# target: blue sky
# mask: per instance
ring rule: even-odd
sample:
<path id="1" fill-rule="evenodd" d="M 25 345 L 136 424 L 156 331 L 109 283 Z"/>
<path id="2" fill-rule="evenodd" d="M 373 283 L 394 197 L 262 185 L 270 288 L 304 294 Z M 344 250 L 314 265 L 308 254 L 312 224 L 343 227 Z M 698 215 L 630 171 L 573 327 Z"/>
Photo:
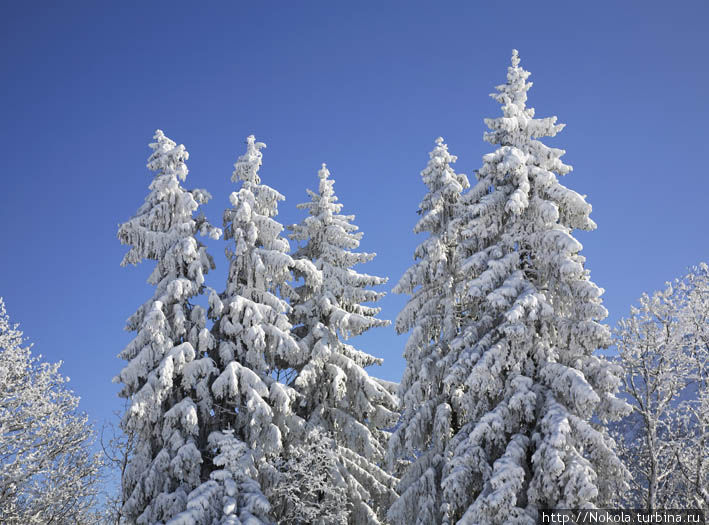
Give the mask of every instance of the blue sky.
<path id="1" fill-rule="evenodd" d="M 593 280 L 606 289 L 605 302 L 613 325 L 643 291 L 652 291 L 709 256 L 705 235 L 708 187 L 706 166 L 709 70 L 707 66 L 709 3 L 701 2 L 265 2 L 71 2 L 3 2 L 0 6 L 0 146 L 2 254 L 0 261 L 0 292 L 12 317 L 47 360 L 60 361 L 90 418 L 101 421 L 122 405 L 110 380 L 123 365 L 115 356 L 132 337 L 122 329 L 126 318 L 153 293 L 145 281 L 152 267 L 120 268 L 124 248 L 116 239 L 117 226 L 138 210 L 151 179 L 145 165 L 151 136 L 157 127 L 190 151 L 188 186 L 207 188 L 215 198 L 206 208 L 207 216 L 218 225 L 232 189 L 231 168 L 250 133 L 267 144 L 261 178 L 286 196 L 279 218 L 285 225 L 303 218 L 295 205 L 306 200 L 305 188 L 317 188 L 317 169 L 326 161 L 345 212 L 353 213 L 364 235 L 362 248 L 379 256 L 360 270 L 390 277 L 389 290 L 410 263 L 419 239 L 411 232 L 424 188 L 419 175 L 437 136 L 442 135 L 459 160 L 456 168 L 472 177 L 491 146 L 482 141 L 483 118 L 499 116 L 499 105 L 487 95 L 504 81 L 512 47 L 519 49 L 523 67 L 533 72 L 529 103 L 540 116 L 557 115 L 568 127 L 548 144 L 568 150 L 564 160 L 576 168 L 563 182 L 589 198 L 598 230 L 579 235 Z M 398 381 L 404 366 L 401 354 L 406 338 L 382 327 L 352 342 L 386 360 L 374 374 Z M 207 243 L 218 265 L 207 284 L 223 289 L 226 267 L 222 241 Z M 389 294 L 382 303 L 384 318 L 394 319 L 407 298 Z"/>

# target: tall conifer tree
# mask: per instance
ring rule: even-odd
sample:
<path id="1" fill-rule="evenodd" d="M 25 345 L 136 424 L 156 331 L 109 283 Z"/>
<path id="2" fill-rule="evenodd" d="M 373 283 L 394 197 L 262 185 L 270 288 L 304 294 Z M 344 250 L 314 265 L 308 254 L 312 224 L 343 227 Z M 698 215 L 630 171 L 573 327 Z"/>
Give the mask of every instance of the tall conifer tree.
<path id="1" fill-rule="evenodd" d="M 293 337 L 288 316 L 290 308 L 285 299 L 294 298 L 295 293 L 288 284 L 295 269 L 317 282 L 318 276 L 310 262 L 291 259 L 289 242 L 281 234 L 283 227 L 276 219 L 278 202 L 285 198 L 274 189 L 262 183 L 259 174 L 265 144 L 255 141 L 254 135 L 247 137 L 247 150 L 236 162 L 231 181 L 241 183 L 240 189 L 230 195 L 231 207 L 224 212 L 225 239 L 234 243 L 226 252 L 230 262 L 226 288 L 220 298 L 215 292 L 210 295 L 210 314 L 217 319 L 213 331 L 218 343 L 211 353 L 218 369 L 218 376 L 210 388 L 215 398 L 216 430 L 234 430 L 234 437 L 244 442 L 251 450 L 264 492 L 268 492 L 278 482 L 278 472 L 275 465 L 286 447 L 303 439 L 304 421 L 292 411 L 298 393 L 278 378 L 294 370 L 304 359 L 304 352 Z"/>
<path id="2" fill-rule="evenodd" d="M 469 318 L 456 343 L 460 353 L 443 380 L 451 395 L 456 424 L 448 450 L 449 459 L 442 480 L 444 521 L 464 523 L 534 523 L 539 509 L 585 507 L 609 501 L 616 483 L 621 483 L 627 474 L 602 423 L 621 417 L 629 407 L 614 395 L 618 388 L 620 369 L 593 353 L 610 343 L 610 330 L 600 322 L 608 315 L 600 297 L 604 291 L 592 282 L 573 230 L 594 230 L 596 226 L 589 216 L 591 208 L 583 196 L 563 186 L 558 179 L 572 170 L 560 160 L 565 151 L 544 145 L 538 138 L 555 136 L 565 126 L 556 123 L 556 117 L 534 118 L 534 110 L 526 106 L 529 73 L 520 67 L 518 53 L 514 50 L 506 81 L 492 96 L 502 105 L 503 116 L 485 121 L 490 130 L 484 138 L 499 149 L 484 156 L 476 185 L 466 197 L 467 213 L 460 250 L 465 257 Z"/>
<path id="3" fill-rule="evenodd" d="M 591 209 L 584 197 L 560 184 L 558 178 L 572 170 L 560 160 L 565 151 L 548 147 L 536 139 L 557 134 L 563 127 L 553 118 L 534 119 L 534 110 L 526 106 L 529 73 L 519 67 L 519 57 L 514 50 L 505 85 L 499 86 L 493 97 L 502 104 L 503 117 L 485 120 L 491 131 L 484 138 L 499 149 L 484 157 L 477 184 L 466 194 L 457 251 L 463 273 L 460 326 L 447 354 L 440 356 L 442 386 L 450 411 L 441 410 L 435 422 L 451 436 L 443 454 L 440 508 L 433 521 L 410 521 L 470 524 L 535 523 L 539 509 L 586 507 L 609 501 L 615 483 L 621 483 L 626 473 L 602 424 L 625 413 L 627 405 L 614 396 L 619 384 L 619 370 L 593 352 L 610 344 L 610 331 L 600 322 L 608 315 L 601 301 L 602 290 L 591 281 L 579 243 L 572 235 L 573 229 L 592 230 L 596 226 L 589 216 Z M 404 512 L 392 514 L 394 523 L 403 523 Z M 406 475 L 420 476 L 416 461 Z"/>
<path id="4" fill-rule="evenodd" d="M 404 472 L 398 488 L 401 495 L 388 513 L 393 523 L 440 523 L 441 492 L 440 485 L 444 462 L 444 451 L 450 436 L 450 401 L 443 390 L 442 378 L 445 371 L 440 365 L 442 359 L 450 354 L 450 344 L 457 337 L 461 316 L 459 296 L 460 262 L 456 249 L 460 237 L 461 193 L 469 187 L 467 176 L 454 172 L 453 165 L 458 158 L 450 153 L 442 138 L 438 138 L 427 165 L 420 175 L 428 190 L 419 206 L 420 218 L 413 231 L 429 235 L 416 249 L 414 255 L 416 263 L 406 271 L 394 289 L 394 293 L 405 293 L 412 296 L 396 320 L 397 333 L 411 332 L 404 354 L 407 364 L 400 387 L 402 398 L 402 419 L 389 444 L 388 454 L 390 467 L 394 471 L 397 460 L 407 457 L 414 460 Z"/>
<path id="5" fill-rule="evenodd" d="M 177 145 L 158 129 L 147 167 L 155 173 L 147 198 L 134 217 L 119 227 L 118 236 L 121 243 L 131 246 L 121 264 L 136 264 L 145 259 L 157 261 L 148 283 L 155 286 L 155 294 L 128 319 L 127 329 L 136 332 L 136 336 L 119 355 L 129 362 L 114 380 L 123 384 L 120 395 L 129 399 L 129 407 L 122 421 L 123 428 L 136 436 L 136 443 L 127 465 L 122 482 L 125 502 L 122 512 L 128 522 L 142 524 L 164 523 L 185 509 L 188 494 L 200 483 L 204 452 L 207 447 L 206 423 L 212 408 L 211 394 L 206 386 L 213 365 L 206 355 L 212 341 L 207 329 L 204 309 L 190 301 L 203 290 L 204 276 L 215 265 L 205 248 L 195 237 L 198 232 L 216 239 L 222 232 L 209 224 L 203 216 L 195 217 L 194 212 L 211 197 L 205 190 L 187 190 L 181 186 L 188 172 L 185 162 L 189 156 L 183 145 Z"/>
<path id="6" fill-rule="evenodd" d="M 396 401 L 391 384 L 370 376 L 364 368 L 382 361 L 344 342 L 350 337 L 359 335 L 374 327 L 386 326 L 390 322 L 376 318 L 381 308 L 366 305 L 380 299 L 385 294 L 370 289 L 385 283 L 387 279 L 355 271 L 355 266 L 372 260 L 376 254 L 353 251 L 358 248 L 362 234 L 352 222 L 355 216 L 341 214 L 342 207 L 333 189 L 334 182 L 324 163 L 318 174 L 320 180 L 318 193 L 308 190 L 311 201 L 297 206 L 308 211 L 308 216 L 299 224 L 291 226 L 291 238 L 303 243 L 294 256 L 312 261 L 322 277 L 322 282 L 313 282 L 306 278 L 293 305 L 293 319 L 298 340 L 307 352 L 307 358 L 303 366 L 299 368 L 295 386 L 303 397 L 298 409 L 308 423 L 332 436 L 336 444 L 335 453 L 340 474 L 346 484 L 350 513 L 349 524 L 378 524 L 384 520 L 387 508 L 395 496 L 393 489 L 395 479 L 384 471 L 381 466 L 389 434 L 386 430 L 396 422 Z"/>

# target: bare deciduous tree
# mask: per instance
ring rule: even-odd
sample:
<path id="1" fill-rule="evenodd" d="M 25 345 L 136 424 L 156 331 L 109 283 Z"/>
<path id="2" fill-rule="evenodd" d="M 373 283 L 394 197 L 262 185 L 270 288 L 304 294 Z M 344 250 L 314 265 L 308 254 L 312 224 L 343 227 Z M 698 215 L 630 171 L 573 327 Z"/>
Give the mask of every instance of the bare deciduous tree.
<path id="1" fill-rule="evenodd" d="M 110 422 L 104 424 L 101 430 L 100 442 L 107 468 L 105 495 L 103 524 L 119 525 L 123 516 L 122 509 L 125 499 L 124 495 L 120 489 L 120 481 L 124 476 L 131 455 L 135 448 L 137 436 L 135 432 L 122 430 L 120 426 Z M 115 483 L 117 487 L 111 487 Z M 121 414 L 116 414 L 119 418 Z"/>
<path id="2" fill-rule="evenodd" d="M 68 379 L 59 373 L 60 362 L 52 364 L 41 361 L 41 356 L 33 356 L 28 346 L 23 346 L 23 335 L 16 325 L 10 325 L 3 301 L 0 297 L 0 522 L 6 525 L 81 525 L 95 523 L 99 520 L 95 507 L 102 461 L 99 455 L 91 452 L 94 434 L 86 415 L 77 412 L 79 400 L 66 386 Z"/>
<path id="3" fill-rule="evenodd" d="M 633 475 L 628 504 L 641 505 L 650 510 L 659 508 L 702 507 L 709 510 L 709 495 L 706 488 L 709 484 L 709 268 L 704 264 L 691 269 L 687 276 L 667 284 L 664 290 L 642 296 L 637 307 L 632 307 L 630 316 L 619 323 L 616 339 L 620 360 L 625 372 L 624 387 L 633 407 L 633 413 L 620 425 L 617 437 L 621 447 L 623 459 Z"/>

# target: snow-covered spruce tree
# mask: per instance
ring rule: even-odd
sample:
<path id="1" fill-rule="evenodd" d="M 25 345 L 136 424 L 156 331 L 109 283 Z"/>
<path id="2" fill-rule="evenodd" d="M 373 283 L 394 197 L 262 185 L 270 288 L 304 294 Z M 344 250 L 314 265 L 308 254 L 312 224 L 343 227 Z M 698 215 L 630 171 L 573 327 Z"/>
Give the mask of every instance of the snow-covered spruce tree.
<path id="1" fill-rule="evenodd" d="M 493 153 L 484 156 L 477 183 L 465 197 L 466 211 L 457 252 L 466 259 L 462 267 L 466 281 L 460 335 L 450 344 L 454 359 L 441 358 L 443 389 L 449 400 L 449 410 L 438 413 L 436 423 L 452 435 L 444 453 L 440 522 L 468 524 L 535 523 L 539 509 L 585 507 L 609 502 L 627 474 L 603 423 L 627 413 L 628 406 L 616 397 L 621 370 L 593 352 L 610 344 L 610 331 L 601 322 L 607 313 L 601 302 L 602 290 L 591 281 L 579 243 L 571 234 L 574 229 L 591 230 L 596 226 L 589 217 L 591 208 L 582 196 L 558 183 L 558 177 L 572 170 L 560 160 L 563 150 L 546 147 L 538 138 L 555 135 L 564 126 L 556 124 L 556 117 L 535 119 L 533 109 L 526 107 L 529 73 L 519 67 L 519 57 L 514 50 L 506 81 L 493 97 L 502 104 L 503 117 L 485 120 L 491 131 L 484 138 L 499 148 Z M 392 516 L 398 524 L 406 514 Z"/>
<path id="2" fill-rule="evenodd" d="M 100 521 L 94 509 L 102 464 L 100 456 L 91 453 L 94 432 L 85 415 L 77 411 L 79 400 L 66 386 L 67 379 L 58 372 L 61 363 L 50 364 L 40 360 L 41 356 L 33 356 L 28 346 L 24 346 L 22 333 L 17 327 L 10 324 L 2 298 L 0 298 L 0 522 L 6 525 L 44 525 L 50 523 L 61 525 L 92 525 Z"/>
<path id="3" fill-rule="evenodd" d="M 428 237 L 417 247 L 414 256 L 417 262 L 407 270 L 394 289 L 394 293 L 406 293 L 412 296 L 396 320 L 396 329 L 400 334 L 412 330 L 404 355 L 407 363 L 400 389 L 402 397 L 402 419 L 389 444 L 388 458 L 391 470 L 395 471 L 396 462 L 405 458 L 413 460 L 404 473 L 398 488 L 401 496 L 390 509 L 389 516 L 394 523 L 440 523 L 441 493 L 440 484 L 444 459 L 443 454 L 450 435 L 450 401 L 443 389 L 442 377 L 445 371 L 440 365 L 442 359 L 450 354 L 450 344 L 458 334 L 461 315 L 458 286 L 460 282 L 460 259 L 456 253 L 461 215 L 461 193 L 470 186 L 467 177 L 454 171 L 452 165 L 457 158 L 450 154 L 442 138 L 438 138 L 427 166 L 420 174 L 428 190 L 419 207 L 420 218 L 413 231 L 417 233 L 427 233 Z"/>
<path id="4" fill-rule="evenodd" d="M 155 286 L 155 294 L 128 319 L 126 330 L 136 331 L 136 336 L 118 356 L 129 362 L 113 381 L 124 384 L 119 394 L 129 400 L 129 407 L 122 420 L 124 430 L 135 435 L 136 442 L 122 480 L 125 503 L 122 512 L 126 523 L 151 524 L 166 522 L 185 508 L 188 494 L 202 481 L 204 463 L 202 454 L 207 450 L 207 425 L 213 405 L 208 384 L 216 372 L 213 362 L 205 353 L 213 347 L 213 339 L 205 326 L 206 318 L 204 308 L 191 303 L 191 299 L 202 292 L 205 273 L 214 267 L 212 259 L 195 236 L 198 232 L 216 239 L 222 232 L 209 224 L 203 216 L 195 217 L 194 212 L 211 197 L 205 190 L 185 190 L 179 183 L 186 179 L 188 154 L 183 145 L 177 145 L 159 130 L 155 134 L 147 167 L 155 173 L 147 198 L 134 217 L 119 227 L 118 236 L 120 243 L 131 246 L 121 264 L 136 264 L 145 259 L 157 261 L 148 281 Z"/>
<path id="5" fill-rule="evenodd" d="M 293 257 L 312 261 L 322 277 L 322 282 L 313 282 L 306 276 L 296 299 L 292 302 L 294 331 L 302 347 L 307 351 L 306 360 L 299 368 L 293 385 L 303 397 L 296 411 L 313 427 L 320 429 L 334 438 L 340 476 L 346 484 L 348 497 L 349 524 L 381 523 L 396 494 L 393 489 L 396 480 L 381 468 L 390 428 L 397 422 L 397 402 L 392 385 L 369 375 L 364 368 L 382 361 L 344 342 L 350 337 L 361 334 L 373 327 L 387 326 L 389 322 L 375 317 L 381 308 L 365 305 L 379 300 L 384 294 L 370 288 L 386 283 L 387 279 L 358 272 L 352 267 L 372 260 L 376 254 L 353 251 L 358 248 L 362 234 L 353 223 L 354 215 L 341 215 L 342 204 L 338 203 L 327 168 L 324 163 L 318 174 L 320 180 L 318 193 L 308 190 L 311 201 L 297 206 L 309 212 L 300 224 L 290 226 L 291 238 L 302 243 Z"/>
<path id="6" fill-rule="evenodd" d="M 261 182 L 258 172 L 262 162 L 261 150 L 265 145 L 248 136 L 246 153 L 237 160 L 232 177 L 233 182 L 241 182 L 241 188 L 230 196 L 231 207 L 224 212 L 225 239 L 233 241 L 234 245 L 226 250 L 230 263 L 226 289 L 221 297 L 214 293 L 210 294 L 210 315 L 216 319 L 213 331 L 219 344 L 211 353 L 220 373 L 211 387 L 215 400 L 216 428 L 234 431 L 235 438 L 242 440 L 251 449 L 261 485 L 266 492 L 277 482 L 279 475 L 274 463 L 292 441 L 302 438 L 305 422 L 293 413 L 292 406 L 297 395 L 294 389 L 277 379 L 293 371 L 304 359 L 304 352 L 292 336 L 288 316 L 290 309 L 285 299 L 295 297 L 295 293 L 288 284 L 295 268 L 317 282 L 317 273 L 310 262 L 293 260 L 288 254 L 290 247 L 288 241 L 280 235 L 284 227 L 275 220 L 278 202 L 284 198 L 280 193 Z"/>

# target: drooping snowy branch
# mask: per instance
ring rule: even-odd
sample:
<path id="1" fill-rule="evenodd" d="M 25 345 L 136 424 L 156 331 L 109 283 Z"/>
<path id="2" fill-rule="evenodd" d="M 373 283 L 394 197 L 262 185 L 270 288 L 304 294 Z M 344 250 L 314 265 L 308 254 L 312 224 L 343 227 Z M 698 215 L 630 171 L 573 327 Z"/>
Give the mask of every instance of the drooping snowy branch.
<path id="1" fill-rule="evenodd" d="M 234 436 L 234 431 L 215 431 L 209 435 L 209 446 L 214 456 L 212 463 L 214 467 L 209 475 L 209 479 L 194 489 L 187 497 L 186 509 L 170 521 L 166 525 L 258 525 L 271 523 L 268 517 L 271 505 L 263 494 L 257 481 L 257 473 L 250 450 L 243 442 Z"/>

